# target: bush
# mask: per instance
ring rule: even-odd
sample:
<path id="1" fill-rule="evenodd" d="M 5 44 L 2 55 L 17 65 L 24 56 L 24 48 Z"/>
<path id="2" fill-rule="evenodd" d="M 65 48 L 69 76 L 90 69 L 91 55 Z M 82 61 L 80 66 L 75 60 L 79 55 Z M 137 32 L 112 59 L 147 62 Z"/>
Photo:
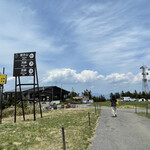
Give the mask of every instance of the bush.
<path id="1" fill-rule="evenodd" d="M 10 117 L 14 116 L 14 109 L 16 108 L 12 107 L 10 107 L 8 108 L 3 110 L 3 112 L 2 116 L 6 118 L 6 117 Z M 33 114 L 33 108 L 28 106 L 29 107 L 24 108 L 25 114 L 25 115 L 29 114 Z M 17 108 L 16 115 L 18 116 L 22 116 L 23 115 L 22 110 L 22 108 L 18 107 Z M 40 113 L 40 109 L 38 108 L 35 109 L 36 113 Z"/>

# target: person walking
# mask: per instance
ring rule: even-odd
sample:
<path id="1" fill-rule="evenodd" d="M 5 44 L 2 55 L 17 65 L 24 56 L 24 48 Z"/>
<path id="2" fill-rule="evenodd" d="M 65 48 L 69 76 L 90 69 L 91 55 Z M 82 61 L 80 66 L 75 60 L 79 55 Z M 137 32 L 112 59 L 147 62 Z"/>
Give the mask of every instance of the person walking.
<path id="1" fill-rule="evenodd" d="M 116 108 L 117 110 L 117 104 L 116 103 L 117 101 L 114 95 L 112 95 L 110 100 L 111 102 L 112 113 L 113 117 L 117 117 Z"/>

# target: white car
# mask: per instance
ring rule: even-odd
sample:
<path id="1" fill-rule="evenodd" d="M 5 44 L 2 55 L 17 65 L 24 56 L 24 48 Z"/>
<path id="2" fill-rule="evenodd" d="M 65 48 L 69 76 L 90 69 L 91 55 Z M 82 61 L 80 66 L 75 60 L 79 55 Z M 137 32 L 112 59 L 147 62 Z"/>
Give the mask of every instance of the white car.
<path id="1" fill-rule="evenodd" d="M 95 100 L 91 99 L 90 98 L 89 103 L 93 103 L 94 101 Z"/>
<path id="2" fill-rule="evenodd" d="M 137 101 L 139 102 L 145 102 L 146 100 L 147 99 L 142 98 Z"/>
<path id="3" fill-rule="evenodd" d="M 135 102 L 137 100 L 134 98 L 132 98 L 128 101 Z"/>

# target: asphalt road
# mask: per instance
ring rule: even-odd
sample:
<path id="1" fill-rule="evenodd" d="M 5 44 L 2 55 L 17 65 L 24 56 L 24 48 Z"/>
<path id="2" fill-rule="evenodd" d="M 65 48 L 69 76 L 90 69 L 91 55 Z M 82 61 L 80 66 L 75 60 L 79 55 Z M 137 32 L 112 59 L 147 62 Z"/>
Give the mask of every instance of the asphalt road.
<path id="1" fill-rule="evenodd" d="M 134 110 L 124 109 L 118 109 L 117 113 L 119 117 L 112 117 L 111 114 L 111 108 L 106 108 L 102 108 L 101 116 L 99 120 L 94 139 L 92 141 L 92 146 L 88 149 L 91 150 L 150 150 L 150 119 L 144 118 L 146 117 L 141 117 L 135 114 Z"/>

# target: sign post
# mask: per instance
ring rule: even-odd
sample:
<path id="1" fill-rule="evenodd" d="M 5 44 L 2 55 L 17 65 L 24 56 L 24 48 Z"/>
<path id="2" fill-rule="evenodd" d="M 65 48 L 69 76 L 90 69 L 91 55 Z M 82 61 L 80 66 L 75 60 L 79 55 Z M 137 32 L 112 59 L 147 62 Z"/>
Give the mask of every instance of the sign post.
<path id="1" fill-rule="evenodd" d="M 2 106 L 3 98 L 3 94 L 4 84 L 6 84 L 7 80 L 7 76 L 8 75 L 4 74 L 5 73 L 5 68 L 3 68 L 3 73 L 3 74 L 0 74 L 0 124 L 2 124 L 2 111 L 3 107 Z"/>
<path id="2" fill-rule="evenodd" d="M 28 85 L 33 85 L 33 100 L 32 98 L 33 104 L 33 108 L 34 120 L 36 120 L 35 107 L 35 87 L 36 85 L 38 90 L 38 94 L 39 96 L 39 90 L 38 77 L 36 63 L 36 52 L 28 52 L 24 53 L 15 53 L 14 56 L 14 64 L 13 75 L 15 78 L 15 107 L 14 122 L 16 122 L 16 106 L 18 101 L 17 100 L 17 86 L 19 86 L 20 95 L 19 102 L 21 102 L 22 106 L 23 118 L 25 120 L 24 106 L 23 104 L 22 91 L 21 86 L 23 85 L 27 86 Z M 20 76 L 21 77 L 23 76 L 29 76 L 33 77 L 33 83 L 27 84 L 21 84 Z M 42 112 L 41 108 L 40 97 L 38 96 L 38 98 L 40 109 L 41 117 L 42 119 Z M 16 82 L 18 81 L 18 83 Z M 17 79 L 18 77 L 18 80 Z"/>

